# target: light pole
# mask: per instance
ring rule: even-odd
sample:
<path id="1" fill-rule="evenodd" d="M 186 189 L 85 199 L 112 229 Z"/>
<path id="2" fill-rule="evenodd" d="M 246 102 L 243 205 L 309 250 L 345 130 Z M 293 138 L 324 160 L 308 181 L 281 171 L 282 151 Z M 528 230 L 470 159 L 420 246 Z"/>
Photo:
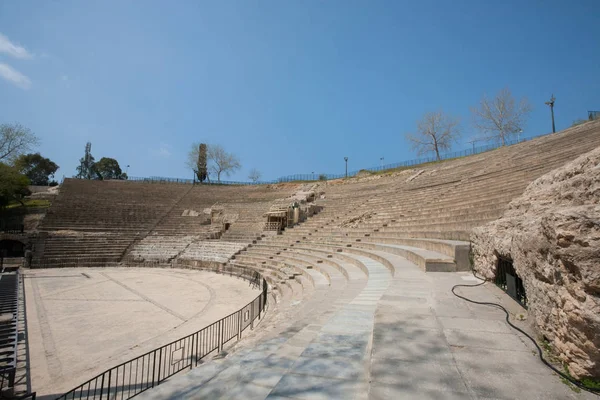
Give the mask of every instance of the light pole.
<path id="1" fill-rule="evenodd" d="M 553 107 L 554 107 L 555 99 L 554 95 L 552 94 L 550 101 L 546 102 L 545 103 L 545 104 L 550 106 L 551 111 L 552 125 L 552 130 L 554 134 L 555 132 L 555 125 Z"/>
<path id="2" fill-rule="evenodd" d="M 126 173 L 128 176 L 128 170 L 130 167 L 130 165 L 127 165 L 126 168 Z"/>
<path id="3" fill-rule="evenodd" d="M 475 154 L 475 143 L 480 139 L 473 139 L 467 143 L 469 143 L 473 144 L 472 145 L 472 154 Z"/>
<path id="4" fill-rule="evenodd" d="M 381 157 L 380 160 L 380 169 L 384 168 L 383 167 L 383 165 L 384 157 Z"/>
<path id="5" fill-rule="evenodd" d="M 348 167 L 347 169 L 348 163 L 348 157 L 344 157 L 345 163 L 345 176 L 347 179 L 348 175 Z"/>
<path id="6" fill-rule="evenodd" d="M 316 180 L 315 179 L 314 173 L 315 175 L 314 171 L 310 173 L 312 174 L 312 180 Z"/>
<path id="7" fill-rule="evenodd" d="M 523 130 L 521 129 L 519 129 L 517 133 L 518 133 L 518 143 L 520 143 L 520 136 L 522 132 L 523 134 Z"/>

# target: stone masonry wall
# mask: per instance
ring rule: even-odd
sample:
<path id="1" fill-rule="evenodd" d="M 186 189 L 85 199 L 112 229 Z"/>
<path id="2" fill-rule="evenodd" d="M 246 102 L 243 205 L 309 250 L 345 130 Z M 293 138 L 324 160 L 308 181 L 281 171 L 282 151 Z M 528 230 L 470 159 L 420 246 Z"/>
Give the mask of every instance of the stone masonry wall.
<path id="1" fill-rule="evenodd" d="M 530 184 L 522 196 L 512 201 L 502 218 L 474 230 L 472 236 L 475 271 L 492 280 L 495 275 L 498 254 L 512 258 L 517 274 L 523 279 L 529 303 L 529 315 L 534 318 L 534 327 L 548 339 L 560 360 L 568 365 L 570 372 L 576 377 L 600 377 L 600 147 L 543 176 Z"/>

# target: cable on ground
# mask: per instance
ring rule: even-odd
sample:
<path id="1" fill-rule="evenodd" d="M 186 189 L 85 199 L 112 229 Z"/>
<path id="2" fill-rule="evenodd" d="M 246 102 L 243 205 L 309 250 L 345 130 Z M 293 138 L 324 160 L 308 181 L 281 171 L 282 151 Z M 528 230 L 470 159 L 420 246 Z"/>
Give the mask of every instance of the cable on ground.
<path id="1" fill-rule="evenodd" d="M 457 297 L 474 304 L 490 306 L 501 309 L 505 314 L 505 318 L 508 325 L 530 339 L 537 349 L 540 360 L 549 368 L 561 377 L 579 388 L 589 392 L 598 396 L 600 396 L 600 389 L 589 387 L 559 370 L 544 359 L 542 350 L 534 339 L 528 334 L 521 329 L 510 322 L 508 311 L 500 304 L 489 302 L 481 302 L 470 299 L 456 293 L 455 289 L 459 287 L 476 287 L 485 284 L 488 280 L 477 276 L 474 270 L 472 270 L 473 276 L 483 282 L 474 285 L 460 284 L 454 285 L 451 290 L 453 294 Z"/>

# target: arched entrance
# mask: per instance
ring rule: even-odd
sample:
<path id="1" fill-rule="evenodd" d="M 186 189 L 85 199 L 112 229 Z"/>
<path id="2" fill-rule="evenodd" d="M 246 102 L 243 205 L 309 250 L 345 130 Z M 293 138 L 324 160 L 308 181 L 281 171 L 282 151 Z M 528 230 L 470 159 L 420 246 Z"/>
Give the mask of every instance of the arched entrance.
<path id="1" fill-rule="evenodd" d="M 0 241 L 0 257 L 9 258 L 24 257 L 25 246 L 22 242 L 15 240 L 5 239 Z"/>

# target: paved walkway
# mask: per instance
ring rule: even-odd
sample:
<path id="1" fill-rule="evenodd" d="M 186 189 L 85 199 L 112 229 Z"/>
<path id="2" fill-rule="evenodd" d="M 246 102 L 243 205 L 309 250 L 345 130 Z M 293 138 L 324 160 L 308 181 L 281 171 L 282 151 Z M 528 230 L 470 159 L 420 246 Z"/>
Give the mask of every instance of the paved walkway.
<path id="1" fill-rule="evenodd" d="M 575 393 L 538 361 L 532 346 L 508 327 L 503 320 L 504 313 L 492 308 L 470 304 L 453 296 L 449 290 L 456 283 L 474 283 L 474 278 L 466 273 L 425 273 L 413 264 L 400 257 L 377 252 L 392 262 L 395 270 L 394 276 L 380 263 L 364 257 L 347 254 L 363 262 L 369 271 L 368 281 L 350 281 L 344 286 L 317 289 L 312 299 L 291 308 L 256 329 L 255 336 L 223 359 L 210 361 L 188 373 L 174 377 L 161 385 L 140 395 L 140 399 L 440 399 L 593 399 L 592 395 Z M 499 302 L 505 295 L 495 288 L 486 286 L 464 289 L 464 293 L 475 299 Z"/>

